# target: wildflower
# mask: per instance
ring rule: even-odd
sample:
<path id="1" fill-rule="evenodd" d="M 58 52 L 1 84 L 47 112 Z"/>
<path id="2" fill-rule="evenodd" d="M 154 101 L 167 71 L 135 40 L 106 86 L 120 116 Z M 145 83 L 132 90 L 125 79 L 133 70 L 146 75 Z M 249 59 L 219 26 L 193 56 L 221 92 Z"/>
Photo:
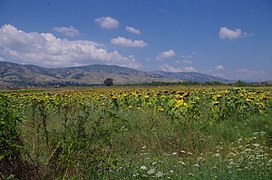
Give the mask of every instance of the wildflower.
<path id="1" fill-rule="evenodd" d="M 184 107 L 188 108 L 189 107 L 187 103 L 182 104 L 184 105 Z"/>
<path id="2" fill-rule="evenodd" d="M 147 170 L 147 167 L 143 165 L 143 166 L 140 167 L 141 170 Z"/>
<path id="3" fill-rule="evenodd" d="M 194 167 L 200 167 L 200 165 L 198 164 L 194 164 Z"/>
<path id="4" fill-rule="evenodd" d="M 253 145 L 253 146 L 258 147 L 261 145 L 256 143 L 254 144 Z"/>
<path id="5" fill-rule="evenodd" d="M 251 144 L 246 144 L 245 147 L 249 147 L 250 145 Z"/>
<path id="6" fill-rule="evenodd" d="M 156 173 L 156 177 L 158 177 L 158 178 L 163 176 L 163 172 L 160 172 L 160 171 Z"/>
<path id="7" fill-rule="evenodd" d="M 250 148 L 248 148 L 244 150 L 245 152 L 252 151 Z"/>
<path id="8" fill-rule="evenodd" d="M 203 157 L 201 156 L 200 156 L 198 157 L 197 158 L 198 163 L 199 162 L 207 160 Z"/>
<path id="9" fill-rule="evenodd" d="M 186 165 L 183 161 L 179 161 L 178 163 L 184 165 Z"/>
<path id="10" fill-rule="evenodd" d="M 168 172 L 173 173 L 174 173 L 174 170 L 171 170 Z"/>
<path id="11" fill-rule="evenodd" d="M 165 111 L 164 110 L 164 108 L 160 107 L 157 109 L 161 112 Z"/>
<path id="12" fill-rule="evenodd" d="M 117 100 L 118 98 L 115 96 L 112 97 L 113 100 Z"/>
<path id="13" fill-rule="evenodd" d="M 149 175 L 154 174 L 155 173 L 155 169 L 154 168 L 150 169 L 147 173 Z"/>
<path id="14" fill-rule="evenodd" d="M 145 95 L 144 98 L 147 99 L 150 97 L 147 95 Z"/>

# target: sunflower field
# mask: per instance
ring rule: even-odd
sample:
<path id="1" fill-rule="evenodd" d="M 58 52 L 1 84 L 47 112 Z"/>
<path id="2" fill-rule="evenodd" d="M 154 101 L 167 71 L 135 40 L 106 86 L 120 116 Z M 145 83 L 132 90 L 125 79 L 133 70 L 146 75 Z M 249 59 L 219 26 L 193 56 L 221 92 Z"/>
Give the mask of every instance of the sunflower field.
<path id="1" fill-rule="evenodd" d="M 0 93 L 0 122 L 1 126 L 0 157 L 0 172 L 1 178 L 34 179 L 49 179 L 62 178 L 67 179 L 147 179 L 151 178 L 174 179 L 198 179 L 202 178 L 211 179 L 234 178 L 243 179 L 272 179 L 272 88 L 199 87 L 190 87 L 170 86 L 166 87 L 108 87 L 77 89 L 67 89 L 32 91 L 4 91 Z"/>

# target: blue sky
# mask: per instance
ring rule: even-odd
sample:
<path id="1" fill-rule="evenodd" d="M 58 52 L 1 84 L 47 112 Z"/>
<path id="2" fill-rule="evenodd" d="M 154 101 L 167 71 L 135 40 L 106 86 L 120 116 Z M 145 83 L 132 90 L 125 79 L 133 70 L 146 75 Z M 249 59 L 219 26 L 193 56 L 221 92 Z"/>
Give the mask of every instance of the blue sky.
<path id="1" fill-rule="evenodd" d="M 199 72 L 229 79 L 237 79 L 259 81 L 272 79 L 272 0 L 266 0 L 128 0 L 46 0 L 0 0 L 0 60 L 26 64 L 34 64 L 46 67 L 63 67 L 96 64 L 114 64 L 147 71 L 160 70 L 175 72 Z"/>

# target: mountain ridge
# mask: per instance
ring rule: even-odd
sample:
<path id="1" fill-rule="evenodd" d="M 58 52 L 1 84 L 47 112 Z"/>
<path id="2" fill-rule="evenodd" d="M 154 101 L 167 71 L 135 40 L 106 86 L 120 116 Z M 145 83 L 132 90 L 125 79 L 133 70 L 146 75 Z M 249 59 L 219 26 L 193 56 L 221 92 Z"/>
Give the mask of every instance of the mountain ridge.
<path id="1" fill-rule="evenodd" d="M 204 82 L 217 81 L 225 83 L 231 82 L 225 79 L 212 76 L 205 74 L 193 72 L 171 72 L 157 71 L 149 72 L 137 70 L 131 68 L 123 67 L 115 65 L 106 65 L 98 64 L 83 66 L 72 67 L 56 68 L 49 68 L 41 67 L 36 65 L 28 64 L 25 65 L 21 64 L 4 61 L 0 61 L 0 82 L 3 84 L 9 84 L 23 86 L 32 86 L 63 85 L 95 85 L 102 84 L 106 78 L 111 78 L 114 80 L 114 84 L 135 84 L 153 82 L 168 82 L 189 81 Z"/>

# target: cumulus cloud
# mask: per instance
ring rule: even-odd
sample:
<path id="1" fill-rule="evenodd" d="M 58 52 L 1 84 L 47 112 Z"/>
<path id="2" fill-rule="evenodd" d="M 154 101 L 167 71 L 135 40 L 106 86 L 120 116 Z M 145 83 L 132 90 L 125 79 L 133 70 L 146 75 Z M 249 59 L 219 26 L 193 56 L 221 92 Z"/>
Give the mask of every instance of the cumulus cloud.
<path id="1" fill-rule="evenodd" d="M 110 52 L 102 46 L 92 41 L 82 40 L 70 41 L 66 39 L 61 39 L 56 37 L 50 33 L 24 32 L 20 30 L 13 26 L 8 24 L 9 25 L 3 25 L 0 29 L 0 56 L 6 60 L 21 63 L 27 63 L 45 66 L 50 67 L 59 67 L 68 66 L 85 65 L 94 63 L 113 64 L 135 68 L 142 66 L 132 57 L 126 57 L 121 55 L 118 51 L 114 51 Z"/>
<path id="2" fill-rule="evenodd" d="M 240 29 L 235 29 L 233 30 L 226 27 L 220 27 L 219 33 L 218 34 L 220 38 L 224 40 L 225 39 L 233 40 L 236 39 L 250 35 L 249 33 L 245 32 L 244 32 Z"/>
<path id="3" fill-rule="evenodd" d="M 113 29 L 118 28 L 119 24 L 119 22 L 115 19 L 111 17 L 107 16 L 109 17 L 100 17 L 95 19 L 95 22 L 101 26 L 102 28 L 107 29 Z"/>
<path id="4" fill-rule="evenodd" d="M 175 54 L 174 50 L 170 49 L 170 50 L 162 52 L 156 57 L 157 60 L 162 59 L 170 58 L 176 56 L 176 52 Z"/>
<path id="5" fill-rule="evenodd" d="M 133 27 L 127 26 L 126 29 L 128 32 L 139 35 L 140 34 L 141 34 L 140 30 Z"/>
<path id="6" fill-rule="evenodd" d="M 194 54 L 195 54 L 197 53 L 193 52 L 192 53 L 184 55 L 179 56 L 180 59 L 176 61 L 179 65 L 181 63 L 188 64 L 193 64 L 193 59 L 192 61 Z"/>
<path id="7" fill-rule="evenodd" d="M 72 37 L 78 35 L 79 35 L 79 30 L 73 27 L 74 26 L 71 26 L 67 27 L 54 27 L 53 30 L 63 34 L 67 36 L 71 36 Z"/>
<path id="8" fill-rule="evenodd" d="M 111 40 L 111 44 L 112 44 L 124 47 L 134 47 L 139 48 L 147 46 L 148 44 L 146 43 L 142 40 L 133 40 L 123 37 L 119 37 L 115 38 L 112 38 Z"/>
<path id="9" fill-rule="evenodd" d="M 167 72 L 182 72 L 184 71 L 180 68 L 177 68 L 173 67 L 168 64 L 164 64 L 160 66 L 160 70 Z"/>
<path id="10" fill-rule="evenodd" d="M 168 64 L 164 64 L 160 66 L 160 70 L 167 72 L 197 72 L 197 71 L 194 67 L 190 66 L 181 68 L 171 66 L 171 65 Z"/>
<path id="11" fill-rule="evenodd" d="M 188 67 L 184 67 L 183 70 L 185 72 L 197 72 L 196 68 L 195 68 L 191 66 L 186 66 Z"/>
<path id="12" fill-rule="evenodd" d="M 218 65 L 214 68 L 218 71 L 221 71 L 225 69 L 223 65 Z"/>

